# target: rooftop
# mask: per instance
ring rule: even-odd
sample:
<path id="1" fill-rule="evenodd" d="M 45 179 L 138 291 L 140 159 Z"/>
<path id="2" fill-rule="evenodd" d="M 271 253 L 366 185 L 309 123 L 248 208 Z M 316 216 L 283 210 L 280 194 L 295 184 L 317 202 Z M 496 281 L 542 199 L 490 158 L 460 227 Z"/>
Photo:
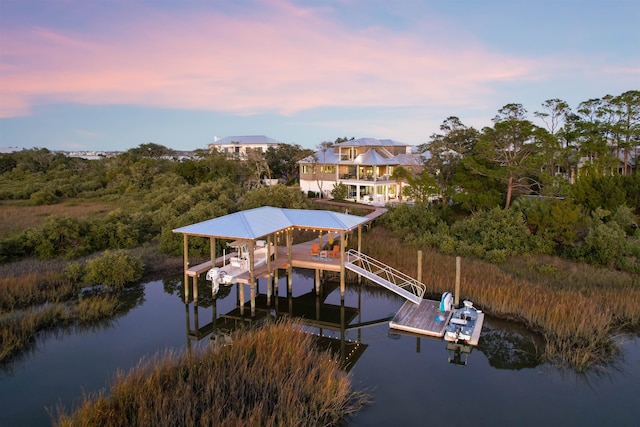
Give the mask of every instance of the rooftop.
<path id="1" fill-rule="evenodd" d="M 181 233 L 186 235 L 232 239 L 242 239 L 255 240 L 273 233 L 285 230 L 290 227 L 318 229 L 336 231 L 349 231 L 370 220 L 369 218 L 323 210 L 307 210 L 289 209 L 264 206 L 227 215 L 172 230 L 176 233 Z"/>

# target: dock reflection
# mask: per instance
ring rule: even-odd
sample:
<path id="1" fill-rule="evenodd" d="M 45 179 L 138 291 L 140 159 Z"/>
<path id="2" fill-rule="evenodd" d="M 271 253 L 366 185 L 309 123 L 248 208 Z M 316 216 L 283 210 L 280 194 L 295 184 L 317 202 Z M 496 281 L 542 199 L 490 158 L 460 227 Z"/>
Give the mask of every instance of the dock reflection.
<path id="1" fill-rule="evenodd" d="M 349 371 L 368 347 L 361 339 L 361 328 L 381 324 L 388 324 L 391 316 L 372 321 L 362 322 L 361 315 L 361 297 L 358 289 L 357 306 L 345 304 L 345 299 L 340 299 L 340 304 L 334 304 L 326 301 L 327 296 L 339 286 L 328 282 L 321 287 L 317 295 L 314 288 L 307 293 L 294 297 L 289 292 L 287 296 L 273 295 L 257 292 L 255 299 L 255 309 L 253 317 L 247 301 L 243 305 L 237 292 L 234 307 L 229 310 L 229 301 L 225 301 L 226 309 L 221 313 L 218 306 L 222 300 L 214 296 L 208 308 L 200 311 L 207 314 L 204 320 L 200 314 L 198 303 L 193 302 L 185 304 L 187 344 L 190 350 L 193 343 L 208 338 L 213 340 L 223 338 L 238 329 L 255 326 L 282 318 L 288 318 L 300 325 L 303 330 L 313 336 L 320 350 L 329 350 L 340 360 L 342 368 Z M 349 334 L 351 338 L 347 338 L 348 331 L 356 331 L 356 334 Z"/>

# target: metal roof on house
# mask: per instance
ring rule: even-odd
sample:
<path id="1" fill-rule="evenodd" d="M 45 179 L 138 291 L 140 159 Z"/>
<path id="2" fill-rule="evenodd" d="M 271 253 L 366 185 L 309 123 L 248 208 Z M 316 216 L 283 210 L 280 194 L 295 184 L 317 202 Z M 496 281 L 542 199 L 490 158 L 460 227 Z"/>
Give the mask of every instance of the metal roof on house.
<path id="1" fill-rule="evenodd" d="M 228 136 L 220 139 L 216 141 L 214 141 L 213 145 L 239 145 L 262 144 L 280 144 L 280 142 L 272 138 L 262 135 L 252 135 L 248 136 Z"/>
<path id="2" fill-rule="evenodd" d="M 196 236 L 224 238 L 229 239 L 245 239 L 254 240 L 276 232 L 284 230 L 290 227 L 320 229 L 336 231 L 348 231 L 368 221 L 369 218 L 323 210 L 302 210 L 278 208 L 267 206 L 258 208 L 242 211 L 175 229 L 172 232 Z"/>
<path id="3" fill-rule="evenodd" d="M 370 149 L 363 154 L 357 156 L 354 160 L 354 164 L 371 165 L 394 165 L 398 164 L 398 160 L 396 157 L 392 157 L 388 158 L 381 155 L 374 149 Z"/>

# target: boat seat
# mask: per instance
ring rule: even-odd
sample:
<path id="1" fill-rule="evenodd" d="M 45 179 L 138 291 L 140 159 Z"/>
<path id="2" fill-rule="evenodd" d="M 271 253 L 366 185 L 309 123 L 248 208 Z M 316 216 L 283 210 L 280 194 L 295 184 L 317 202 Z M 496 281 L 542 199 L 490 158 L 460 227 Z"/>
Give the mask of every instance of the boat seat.
<path id="1" fill-rule="evenodd" d="M 236 267 L 243 267 L 244 262 L 245 260 L 244 258 L 236 257 L 232 257 L 230 260 L 230 262 L 231 266 Z"/>
<path id="2" fill-rule="evenodd" d="M 451 324 L 460 325 L 467 325 L 467 320 L 455 318 L 452 318 L 450 321 Z"/>

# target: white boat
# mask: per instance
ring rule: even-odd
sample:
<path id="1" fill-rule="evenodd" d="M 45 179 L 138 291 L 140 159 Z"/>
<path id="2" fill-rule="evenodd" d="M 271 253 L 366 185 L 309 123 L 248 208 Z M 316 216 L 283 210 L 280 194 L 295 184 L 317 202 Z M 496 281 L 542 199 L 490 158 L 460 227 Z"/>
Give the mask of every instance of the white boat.
<path id="1" fill-rule="evenodd" d="M 477 323 L 479 311 L 474 307 L 472 302 L 465 300 L 462 307 L 455 310 L 450 319 L 446 331 L 446 336 L 456 342 L 461 341 L 465 342 L 470 340 L 472 336 Z"/>
<path id="2" fill-rule="evenodd" d="M 248 271 L 250 266 L 249 259 L 249 245 L 251 241 L 242 240 L 229 243 L 228 246 L 234 248 L 236 254 L 229 258 L 228 264 L 226 261 L 226 256 L 223 256 L 223 265 L 219 267 L 214 267 L 209 270 L 206 275 L 206 279 L 212 281 L 214 288 L 214 292 L 217 292 L 219 284 L 230 285 L 234 283 L 237 276 Z M 269 248 L 265 240 L 256 240 L 254 247 L 254 268 L 262 265 L 267 262 L 267 257 L 273 254 L 274 249 L 272 244 Z"/>

